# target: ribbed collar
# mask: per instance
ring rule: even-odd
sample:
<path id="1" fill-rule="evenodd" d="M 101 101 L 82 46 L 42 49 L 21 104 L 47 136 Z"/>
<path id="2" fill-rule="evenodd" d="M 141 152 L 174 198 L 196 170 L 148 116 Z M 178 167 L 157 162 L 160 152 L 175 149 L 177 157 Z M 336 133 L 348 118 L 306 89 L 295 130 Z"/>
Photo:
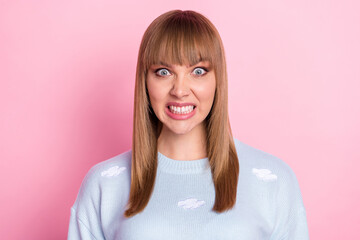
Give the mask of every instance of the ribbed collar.
<path id="1" fill-rule="evenodd" d="M 169 158 L 162 154 L 163 153 L 158 152 L 158 167 L 161 171 L 170 173 L 181 174 L 188 174 L 201 173 L 205 171 L 210 170 L 210 166 L 208 160 L 208 158 L 204 158 L 195 160 L 176 160 Z"/>

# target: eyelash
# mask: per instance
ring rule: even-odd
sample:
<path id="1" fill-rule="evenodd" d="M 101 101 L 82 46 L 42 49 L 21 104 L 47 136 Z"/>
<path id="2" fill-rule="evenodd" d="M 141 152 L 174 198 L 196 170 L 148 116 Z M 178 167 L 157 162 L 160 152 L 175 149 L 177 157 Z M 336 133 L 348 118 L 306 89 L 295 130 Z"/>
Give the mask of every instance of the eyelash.
<path id="1" fill-rule="evenodd" d="M 158 71 L 165 69 L 169 72 L 171 72 L 167 69 L 165 68 L 159 68 L 154 71 L 154 72 L 157 76 L 161 77 L 165 77 L 163 76 L 158 74 Z M 197 67 L 195 68 L 194 69 L 194 70 L 198 68 L 202 69 L 206 72 L 203 74 L 198 76 L 202 76 L 206 75 L 206 74 L 208 71 L 208 69 L 204 67 Z"/>

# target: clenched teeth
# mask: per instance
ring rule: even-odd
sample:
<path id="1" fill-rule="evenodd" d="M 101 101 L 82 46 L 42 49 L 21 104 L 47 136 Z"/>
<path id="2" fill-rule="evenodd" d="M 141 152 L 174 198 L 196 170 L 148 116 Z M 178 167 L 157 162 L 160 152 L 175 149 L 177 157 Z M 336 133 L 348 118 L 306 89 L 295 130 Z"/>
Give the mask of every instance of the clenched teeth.
<path id="1" fill-rule="evenodd" d="M 187 114 L 193 111 L 194 107 L 195 106 L 191 106 L 191 105 L 189 106 L 178 107 L 174 106 L 169 106 L 171 112 L 177 114 Z"/>

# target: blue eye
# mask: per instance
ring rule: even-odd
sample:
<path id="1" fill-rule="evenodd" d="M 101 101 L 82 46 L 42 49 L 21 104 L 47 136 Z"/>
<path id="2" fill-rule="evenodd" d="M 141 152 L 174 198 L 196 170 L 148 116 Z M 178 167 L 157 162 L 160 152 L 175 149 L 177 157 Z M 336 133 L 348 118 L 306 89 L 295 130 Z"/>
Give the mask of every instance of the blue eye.
<path id="1" fill-rule="evenodd" d="M 195 68 L 193 72 L 196 74 L 194 75 L 204 75 L 207 71 L 207 70 L 203 68 L 198 67 L 196 68 Z"/>
<path id="2" fill-rule="evenodd" d="M 155 71 L 157 75 L 163 76 L 170 75 L 170 72 L 166 69 L 162 68 L 164 69 L 158 69 Z"/>

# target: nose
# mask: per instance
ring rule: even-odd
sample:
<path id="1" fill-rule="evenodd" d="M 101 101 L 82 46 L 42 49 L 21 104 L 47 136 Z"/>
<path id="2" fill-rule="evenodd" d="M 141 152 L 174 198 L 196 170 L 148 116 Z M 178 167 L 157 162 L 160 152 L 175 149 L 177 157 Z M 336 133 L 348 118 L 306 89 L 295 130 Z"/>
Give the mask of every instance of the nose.
<path id="1" fill-rule="evenodd" d="M 170 94 L 177 97 L 178 98 L 182 98 L 189 95 L 190 94 L 189 81 L 185 75 L 177 75 L 175 79 L 174 77 L 173 84 L 173 86 L 170 92 Z"/>

